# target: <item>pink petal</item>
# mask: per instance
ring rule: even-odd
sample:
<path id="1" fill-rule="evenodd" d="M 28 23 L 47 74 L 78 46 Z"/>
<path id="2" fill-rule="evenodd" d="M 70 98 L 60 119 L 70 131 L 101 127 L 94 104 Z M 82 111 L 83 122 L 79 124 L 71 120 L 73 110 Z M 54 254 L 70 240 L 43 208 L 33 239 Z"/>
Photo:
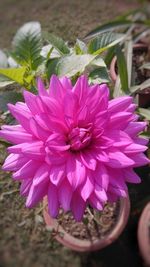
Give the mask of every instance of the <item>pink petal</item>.
<path id="1" fill-rule="evenodd" d="M 77 95 L 79 102 L 80 103 L 82 101 L 84 101 L 84 99 L 86 96 L 87 95 L 88 81 L 86 76 L 83 75 L 79 77 L 77 81 L 72 90 L 75 94 L 76 95 Z"/>
<path id="2" fill-rule="evenodd" d="M 130 156 L 134 162 L 133 168 L 134 167 L 138 167 L 146 165 L 150 163 L 150 161 L 143 153 L 139 153 L 134 155 L 133 153 L 132 157 Z"/>
<path id="3" fill-rule="evenodd" d="M 47 112 L 50 116 L 52 114 L 56 116 L 56 114 L 60 114 L 59 115 L 61 119 L 63 117 L 61 105 L 59 104 L 58 100 L 51 97 L 44 96 L 40 96 L 40 98 L 43 104 L 47 110 Z"/>
<path id="4" fill-rule="evenodd" d="M 98 210 L 103 210 L 103 203 L 99 200 L 95 194 L 94 192 L 90 197 L 89 200 L 89 204 L 94 208 Z"/>
<path id="5" fill-rule="evenodd" d="M 69 93 L 68 91 L 64 98 L 64 112 L 65 120 L 67 123 L 67 125 L 69 125 L 74 122 L 75 116 L 77 112 L 78 106 L 78 101 L 77 96 L 70 91 Z"/>
<path id="6" fill-rule="evenodd" d="M 65 165 L 53 165 L 52 167 L 51 165 L 50 172 L 50 180 L 54 185 L 58 186 L 62 181 L 65 177 L 66 176 Z"/>
<path id="7" fill-rule="evenodd" d="M 17 172 L 13 173 L 13 178 L 16 180 L 21 179 L 25 179 L 32 178 L 34 175 L 39 165 L 38 163 L 32 160 L 29 160 L 26 164 L 21 167 Z"/>
<path id="8" fill-rule="evenodd" d="M 49 181 L 49 165 L 48 165 L 45 163 L 44 163 L 40 166 L 38 167 L 40 168 L 36 168 L 36 172 L 33 179 L 33 183 L 36 187 L 36 185 L 40 185 L 41 183 L 41 187 L 43 183 L 47 181 Z"/>
<path id="9" fill-rule="evenodd" d="M 43 128 L 44 130 L 49 132 L 50 134 L 50 129 L 49 125 L 50 123 L 49 116 L 46 114 L 43 113 L 39 115 L 35 115 L 34 117 L 38 125 L 40 125 L 40 128 Z"/>
<path id="10" fill-rule="evenodd" d="M 131 154 L 136 153 L 143 152 L 147 150 L 147 147 L 139 144 L 131 143 L 133 144 L 131 144 L 124 148 L 124 153 Z"/>
<path id="11" fill-rule="evenodd" d="M 22 181 L 20 189 L 20 193 L 21 195 L 26 197 L 27 196 L 28 196 L 30 189 L 30 188 L 32 184 L 32 179 L 26 179 Z"/>
<path id="12" fill-rule="evenodd" d="M 112 138 L 112 146 L 116 147 L 120 147 L 130 145 L 132 142 L 133 144 L 133 142 L 129 135 L 122 131 L 117 130 L 113 130 L 108 133 L 106 133 L 108 139 L 109 137 L 111 141 Z M 103 137 L 104 139 L 104 136 Z"/>
<path id="13" fill-rule="evenodd" d="M 136 137 L 136 139 L 135 137 L 133 141 L 136 143 L 141 144 L 139 145 L 144 145 L 144 146 L 148 144 L 149 143 L 149 139 L 147 138 L 140 137 Z"/>
<path id="14" fill-rule="evenodd" d="M 73 90 L 72 89 L 72 84 L 70 79 L 66 77 L 63 77 L 59 79 L 64 89 L 64 90 L 69 91 Z"/>
<path id="15" fill-rule="evenodd" d="M 86 170 L 84 166 L 80 160 L 76 155 L 70 155 L 69 159 L 68 157 L 67 166 L 67 177 L 69 182 L 73 189 L 74 190 L 79 186 L 85 181 L 86 174 Z"/>
<path id="16" fill-rule="evenodd" d="M 95 155 L 96 159 L 100 162 L 105 162 L 103 163 L 108 162 L 109 162 L 109 158 L 107 153 L 105 151 L 101 151 L 103 150 L 101 149 L 98 150 L 97 148 Z"/>
<path id="17" fill-rule="evenodd" d="M 114 196 L 125 197 L 126 199 L 127 195 L 127 192 L 122 188 L 118 188 L 111 186 L 110 185 L 109 190 L 110 193 L 116 195 Z"/>
<path id="18" fill-rule="evenodd" d="M 59 208 L 59 203 L 58 198 L 57 187 L 55 185 L 51 184 L 50 183 L 48 190 L 48 209 L 50 214 L 53 218 L 57 217 Z"/>
<path id="19" fill-rule="evenodd" d="M 62 208 L 66 211 L 70 210 L 70 206 L 72 195 L 72 189 L 68 181 L 66 179 L 66 181 L 64 180 L 59 187 L 58 193 L 59 197 L 59 201 L 62 206 Z"/>
<path id="20" fill-rule="evenodd" d="M 141 180 L 139 176 L 131 169 L 127 168 L 129 169 L 125 169 L 124 171 L 124 175 L 126 182 L 133 183 L 137 184 L 141 182 Z"/>
<path id="21" fill-rule="evenodd" d="M 117 98 L 116 98 L 110 101 L 109 102 L 108 108 L 109 112 L 113 113 L 117 113 L 122 111 L 126 111 L 127 108 L 132 104 L 133 100 L 133 98 L 128 96 L 122 96 Z"/>
<path id="22" fill-rule="evenodd" d="M 29 120 L 31 130 L 34 136 L 39 139 L 44 141 L 45 140 L 49 137 L 49 132 L 44 130 L 37 122 L 34 118 L 31 118 L 30 121 Z"/>
<path id="23" fill-rule="evenodd" d="M 146 122 L 130 122 L 126 129 L 125 128 L 125 132 L 130 136 L 133 137 L 135 136 L 144 130 L 147 124 Z"/>
<path id="24" fill-rule="evenodd" d="M 80 192 L 81 196 L 85 202 L 88 198 L 89 198 L 92 193 L 94 189 L 94 184 L 93 180 L 91 176 L 91 174 L 87 174 L 86 180 L 84 184 L 82 186 L 81 184 Z"/>
<path id="25" fill-rule="evenodd" d="M 103 202 L 102 203 L 107 201 L 107 196 L 106 191 L 97 184 L 95 184 L 95 191 L 94 189 L 95 194 L 99 201 Z"/>
<path id="26" fill-rule="evenodd" d="M 43 157 L 45 157 L 45 152 L 43 144 L 43 142 L 39 141 L 30 143 L 24 143 L 10 147 L 7 150 L 11 153 L 16 153 L 14 154 L 22 153 L 31 159 L 39 160 L 43 161 Z"/>
<path id="27" fill-rule="evenodd" d="M 115 129 L 121 130 L 125 129 L 131 120 L 133 120 L 132 113 L 126 112 L 119 112 L 117 113 L 116 113 L 110 117 L 110 121 L 108 127 L 110 129 L 116 130 Z"/>
<path id="28" fill-rule="evenodd" d="M 105 188 L 103 189 L 107 190 L 109 182 L 110 177 L 109 176 L 108 171 L 107 173 L 107 168 L 102 164 L 98 164 L 96 169 L 93 175 L 94 178 L 96 183 L 102 188 Z"/>
<path id="29" fill-rule="evenodd" d="M 7 140 L 8 141 L 12 143 L 17 144 L 25 142 L 29 142 L 33 140 L 33 139 L 32 135 L 26 132 L 18 131 L 17 131 L 1 130 L 0 133 L 0 137 Z"/>
<path id="30" fill-rule="evenodd" d="M 29 119 L 31 118 L 31 114 L 27 109 L 26 111 L 24 110 L 19 106 L 18 107 L 16 103 L 16 105 L 8 104 L 8 107 L 11 113 L 17 120 L 27 132 L 31 133 L 31 131 L 29 125 Z"/>
<path id="31" fill-rule="evenodd" d="M 78 192 L 74 192 L 71 203 L 71 209 L 74 217 L 76 221 L 81 221 L 81 219 L 82 219 L 85 208 L 85 202 L 79 194 Z"/>
<path id="32" fill-rule="evenodd" d="M 106 162 L 105 164 L 113 168 L 123 168 L 127 167 L 134 166 L 134 160 L 128 157 L 123 153 L 118 151 L 114 152 L 109 152 L 108 154 L 109 158 L 109 162 Z"/>
<path id="33" fill-rule="evenodd" d="M 41 78 L 38 78 L 37 80 L 37 84 L 39 95 L 49 96 L 48 95 L 48 93 L 46 89 L 45 88 L 43 81 L 42 82 Z"/>
<path id="34" fill-rule="evenodd" d="M 40 185 L 35 185 L 32 183 L 26 202 L 26 207 L 31 208 L 38 204 L 43 198 L 47 193 L 48 189 L 48 182 L 44 182 L 43 184 L 42 182 L 42 187 L 40 183 Z"/>
<path id="35" fill-rule="evenodd" d="M 5 160 L 4 165 L 3 163 L 2 169 L 6 171 L 15 171 L 22 167 L 28 160 L 28 158 L 27 158 L 22 155 L 14 154 L 10 154 Z"/>
<path id="36" fill-rule="evenodd" d="M 84 152 L 82 153 L 81 151 L 81 155 L 80 153 L 82 161 L 85 166 L 86 167 L 91 170 L 95 170 L 96 168 L 96 162 L 97 164 L 96 160 L 92 154 L 93 153 L 91 153 L 87 151 L 88 152 Z"/>
<path id="37" fill-rule="evenodd" d="M 57 100 L 57 101 L 61 101 L 64 95 L 66 90 L 63 87 L 61 83 L 56 75 L 52 75 L 51 79 L 50 80 L 50 84 L 49 91 L 50 97 L 51 97 Z"/>
<path id="38" fill-rule="evenodd" d="M 24 91 L 23 93 L 25 101 L 28 107 L 32 114 L 33 115 L 40 114 L 40 110 L 39 106 L 37 102 L 37 96 L 31 93 L 32 92 Z"/>

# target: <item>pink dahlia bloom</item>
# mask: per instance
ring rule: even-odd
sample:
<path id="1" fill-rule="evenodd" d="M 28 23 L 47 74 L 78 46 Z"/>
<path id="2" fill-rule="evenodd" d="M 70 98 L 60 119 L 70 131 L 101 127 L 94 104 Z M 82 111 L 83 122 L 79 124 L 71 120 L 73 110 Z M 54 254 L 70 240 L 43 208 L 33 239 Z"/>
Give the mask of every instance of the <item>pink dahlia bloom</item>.
<path id="1" fill-rule="evenodd" d="M 66 211 L 71 210 L 76 220 L 81 221 L 86 205 L 91 205 L 94 209 L 102 210 L 104 205 L 108 201 L 114 201 L 119 197 L 127 197 L 127 189 L 126 182 L 139 183 L 140 179 L 132 168 L 147 164 L 149 161 L 143 153 L 147 148 L 146 146 L 147 140 L 137 136 L 146 126 L 145 122 L 137 122 L 138 116 L 134 114 L 135 106 L 132 98 L 127 96 L 109 100 L 109 90 L 107 85 L 89 85 L 87 78 L 83 76 L 79 78 L 73 87 L 71 81 L 65 77 L 59 80 L 56 76 L 52 76 L 49 90 L 45 89 L 41 80 L 38 80 L 38 96 L 24 90 L 24 95 L 25 103 L 19 102 L 15 105 L 9 104 L 8 106 L 11 113 L 20 124 L 12 126 L 3 126 L 1 131 L 0 136 L 15 144 L 7 149 L 10 154 L 6 159 L 2 169 L 9 171 L 13 171 L 13 179 L 21 181 L 21 186 L 20 190 L 21 194 L 26 197 L 26 206 L 30 208 L 34 206 L 46 196 L 48 197 L 48 202 L 49 212 L 52 217 L 57 217 L 60 206 Z"/>

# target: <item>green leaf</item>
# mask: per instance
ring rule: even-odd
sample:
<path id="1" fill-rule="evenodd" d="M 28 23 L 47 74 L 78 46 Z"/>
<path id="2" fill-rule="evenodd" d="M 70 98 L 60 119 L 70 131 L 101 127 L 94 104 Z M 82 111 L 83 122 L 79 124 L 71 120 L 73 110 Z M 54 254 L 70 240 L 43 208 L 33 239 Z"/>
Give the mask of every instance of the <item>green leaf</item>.
<path id="1" fill-rule="evenodd" d="M 150 120 L 150 110 L 149 109 L 139 108 L 138 111 L 140 115 L 141 115 L 148 120 Z"/>
<path id="2" fill-rule="evenodd" d="M 117 63 L 118 69 L 118 73 L 120 77 L 121 85 L 121 87 L 124 93 L 128 94 L 129 93 L 128 84 L 128 78 L 127 67 L 125 57 L 123 52 L 122 51 L 120 46 L 119 45 L 116 49 Z"/>
<path id="3" fill-rule="evenodd" d="M 150 78 L 148 79 L 141 84 L 140 85 L 132 86 L 130 89 L 131 93 L 134 93 L 139 90 L 141 91 L 149 87 L 150 87 Z"/>
<path id="4" fill-rule="evenodd" d="M 142 137 L 148 138 L 146 137 L 150 138 L 150 134 L 147 130 L 147 132 L 143 132 L 139 135 Z"/>
<path id="5" fill-rule="evenodd" d="M 119 30 L 119 31 L 123 29 L 128 29 L 131 25 L 135 24 L 136 25 L 141 25 L 150 26 L 150 21 L 149 19 L 141 20 L 143 19 L 134 19 L 134 17 L 130 19 L 126 18 L 131 14 L 128 13 L 127 15 L 118 17 L 114 20 L 113 20 L 108 23 L 103 24 L 97 27 L 88 33 L 85 37 L 85 39 L 89 39 L 99 35 L 106 32 L 110 31 L 114 31 Z M 135 12 L 134 12 L 130 11 L 133 13 L 137 13 Z M 135 14 L 135 18 L 136 18 L 136 14 Z"/>
<path id="6" fill-rule="evenodd" d="M 64 41 L 64 40 L 59 37 L 58 37 L 53 34 L 45 32 L 44 34 L 43 32 L 44 39 L 50 44 L 57 50 L 59 51 L 61 55 L 69 54 L 70 53 L 70 49 L 69 48 Z"/>
<path id="7" fill-rule="evenodd" d="M 105 67 L 101 67 L 103 68 L 98 68 L 92 71 L 89 75 L 89 82 L 93 84 L 109 83 L 110 82 L 107 70 Z"/>
<path id="8" fill-rule="evenodd" d="M 145 69 L 150 70 L 150 62 L 144 64 L 139 68 L 141 69 Z"/>
<path id="9" fill-rule="evenodd" d="M 8 110 L 7 105 L 9 103 L 15 104 L 18 101 L 23 101 L 23 97 L 21 93 L 9 91 L 8 92 L 4 92 L 4 93 L 0 95 L 0 111 L 3 111 L 4 112 Z"/>
<path id="10" fill-rule="evenodd" d="M 24 84 L 24 77 L 26 70 L 26 68 L 24 67 L 20 67 L 22 68 L 14 68 L 0 69 L 0 74 L 10 79 L 11 80 L 16 82 L 22 85 Z"/>
<path id="11" fill-rule="evenodd" d="M 22 67 L 20 68 L 14 68 L 0 69 L 0 74 L 12 81 L 16 82 L 21 85 L 28 87 L 28 84 L 30 84 L 33 78 L 33 76 L 32 75 L 28 75 L 26 67 Z"/>
<path id="12" fill-rule="evenodd" d="M 142 31 L 139 32 L 133 36 L 133 42 L 136 43 L 140 41 L 142 39 L 150 34 L 150 28 L 149 27 L 143 30 L 142 28 Z"/>
<path id="13" fill-rule="evenodd" d="M 133 22 L 131 20 L 121 19 L 123 20 L 119 19 L 118 19 L 102 25 L 89 32 L 86 36 L 85 39 L 91 38 L 95 36 L 97 36 L 103 33 L 116 30 L 123 28 L 128 28 Z"/>
<path id="14" fill-rule="evenodd" d="M 102 34 L 99 36 L 90 41 L 88 48 L 88 52 L 91 54 L 97 55 L 103 52 L 109 48 L 115 45 L 123 40 L 124 36 L 123 34 L 119 34 L 110 32 Z"/>
<path id="15" fill-rule="evenodd" d="M 46 68 L 47 79 L 49 80 L 52 75 L 53 74 L 57 74 L 57 66 L 59 59 L 57 58 L 54 58 L 50 59 L 47 61 Z"/>
<path id="16" fill-rule="evenodd" d="M 20 28 L 16 34 L 13 40 L 13 50 L 10 54 L 17 63 L 22 66 L 27 66 L 32 70 L 36 70 L 38 66 L 42 63 L 43 59 L 43 58 L 40 54 L 42 48 L 42 44 L 41 33 L 37 23 L 36 24 L 32 23 L 27 23 Z"/>
<path id="17" fill-rule="evenodd" d="M 133 53 L 133 44 L 132 40 L 126 40 L 125 44 L 125 48 L 126 64 L 128 76 L 128 88 L 130 88 L 131 84 L 132 71 L 132 67 Z"/>
<path id="18" fill-rule="evenodd" d="M 63 57 L 58 60 L 57 67 L 57 75 L 60 76 L 64 76 L 71 77 L 78 73 L 82 73 L 85 69 L 92 61 L 95 57 L 95 56 L 86 54 L 88 55 L 72 55 Z"/>
<path id="19" fill-rule="evenodd" d="M 12 81 L 0 81 L 0 88 L 3 88 L 16 82 Z"/>
<path id="20" fill-rule="evenodd" d="M 75 47 L 75 51 L 77 55 L 79 54 L 83 54 L 87 53 L 87 48 L 86 44 L 82 41 L 78 39 L 76 41 Z"/>
<path id="21" fill-rule="evenodd" d="M 106 68 L 106 65 L 103 59 L 99 57 L 95 58 L 93 61 L 92 59 L 91 65 L 98 66 L 98 67 L 102 67 Z"/>
<path id="22" fill-rule="evenodd" d="M 141 17 L 141 12 L 142 12 L 141 8 L 136 8 L 138 9 L 134 9 L 126 12 L 122 15 L 117 16 L 116 19 L 117 20 L 127 19 L 129 17 L 135 18 L 134 17 L 138 15 L 136 14 L 140 14 Z"/>
<path id="23" fill-rule="evenodd" d="M 107 66 L 108 67 L 109 67 L 112 60 L 115 55 L 116 46 L 111 47 L 109 48 L 105 57 L 105 62 Z"/>

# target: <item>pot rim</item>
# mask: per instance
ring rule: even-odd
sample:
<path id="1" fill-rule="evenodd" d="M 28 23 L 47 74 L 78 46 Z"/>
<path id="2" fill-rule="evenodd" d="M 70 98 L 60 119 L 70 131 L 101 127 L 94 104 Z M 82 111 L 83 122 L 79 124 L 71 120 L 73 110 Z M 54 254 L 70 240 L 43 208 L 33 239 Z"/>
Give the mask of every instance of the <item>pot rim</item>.
<path id="1" fill-rule="evenodd" d="M 147 220 L 150 219 L 150 201 L 145 207 L 141 215 L 138 225 L 138 230 L 137 235 L 138 239 L 138 243 L 141 254 L 145 262 L 149 267 L 150 265 L 150 245 L 148 236 L 149 236 L 148 230 L 148 226 L 150 226 L 145 223 L 149 221 Z"/>
<path id="2" fill-rule="evenodd" d="M 93 241 L 87 240 L 81 240 L 72 236 L 68 233 L 59 225 L 58 224 L 57 219 L 52 219 L 48 213 L 47 208 L 45 207 L 43 213 L 44 218 L 47 225 L 52 227 L 58 234 L 56 234 L 55 238 L 63 245 L 76 251 L 84 252 L 87 251 L 93 251 L 101 249 L 109 245 L 117 239 L 122 232 L 125 227 L 127 223 L 130 211 L 130 202 L 129 197 L 125 198 L 120 198 L 120 207 L 118 216 L 116 224 L 113 228 L 111 232 L 106 235 L 105 238 L 101 239 L 97 239 Z M 47 201 L 46 197 L 45 199 L 44 197 L 44 206 L 46 205 Z"/>

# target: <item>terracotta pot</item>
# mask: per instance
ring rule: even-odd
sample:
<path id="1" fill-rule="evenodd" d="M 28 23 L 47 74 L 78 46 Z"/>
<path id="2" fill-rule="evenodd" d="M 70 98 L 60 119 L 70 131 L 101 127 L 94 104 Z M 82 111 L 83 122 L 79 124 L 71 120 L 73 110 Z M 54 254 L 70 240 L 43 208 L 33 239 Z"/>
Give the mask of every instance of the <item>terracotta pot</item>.
<path id="1" fill-rule="evenodd" d="M 135 95 L 137 99 L 138 105 L 139 107 L 146 108 L 150 106 L 150 90 L 149 88 L 147 89 L 140 91 L 137 93 Z M 111 78 L 114 83 L 116 82 L 117 76 L 116 69 L 117 57 L 115 56 L 112 60 L 111 64 L 110 65 L 110 74 Z M 147 45 L 143 43 L 138 43 L 134 45 L 133 50 L 135 51 L 139 49 L 145 51 L 149 52 L 148 51 L 148 45 Z"/>
<path id="2" fill-rule="evenodd" d="M 54 229 L 56 233 L 55 237 L 60 243 L 69 248 L 73 250 L 82 252 L 99 250 L 109 245 L 117 239 L 124 229 L 127 223 L 129 215 L 130 209 L 130 203 L 129 198 L 125 199 L 120 199 L 120 208 L 116 224 L 115 225 L 109 233 L 102 239 L 97 239 L 93 241 L 89 240 L 81 240 L 72 236 L 65 231 L 58 223 L 56 219 L 51 218 L 49 214 L 48 215 L 47 207 L 45 207 L 43 213 L 46 224 L 52 229 Z M 47 206 L 47 199 L 44 199 L 44 206 Z"/>
<path id="3" fill-rule="evenodd" d="M 148 267 L 149 265 L 150 267 L 150 202 L 149 202 L 144 209 L 140 218 L 138 226 L 138 238 L 139 248 L 142 256 L 144 260 Z"/>

